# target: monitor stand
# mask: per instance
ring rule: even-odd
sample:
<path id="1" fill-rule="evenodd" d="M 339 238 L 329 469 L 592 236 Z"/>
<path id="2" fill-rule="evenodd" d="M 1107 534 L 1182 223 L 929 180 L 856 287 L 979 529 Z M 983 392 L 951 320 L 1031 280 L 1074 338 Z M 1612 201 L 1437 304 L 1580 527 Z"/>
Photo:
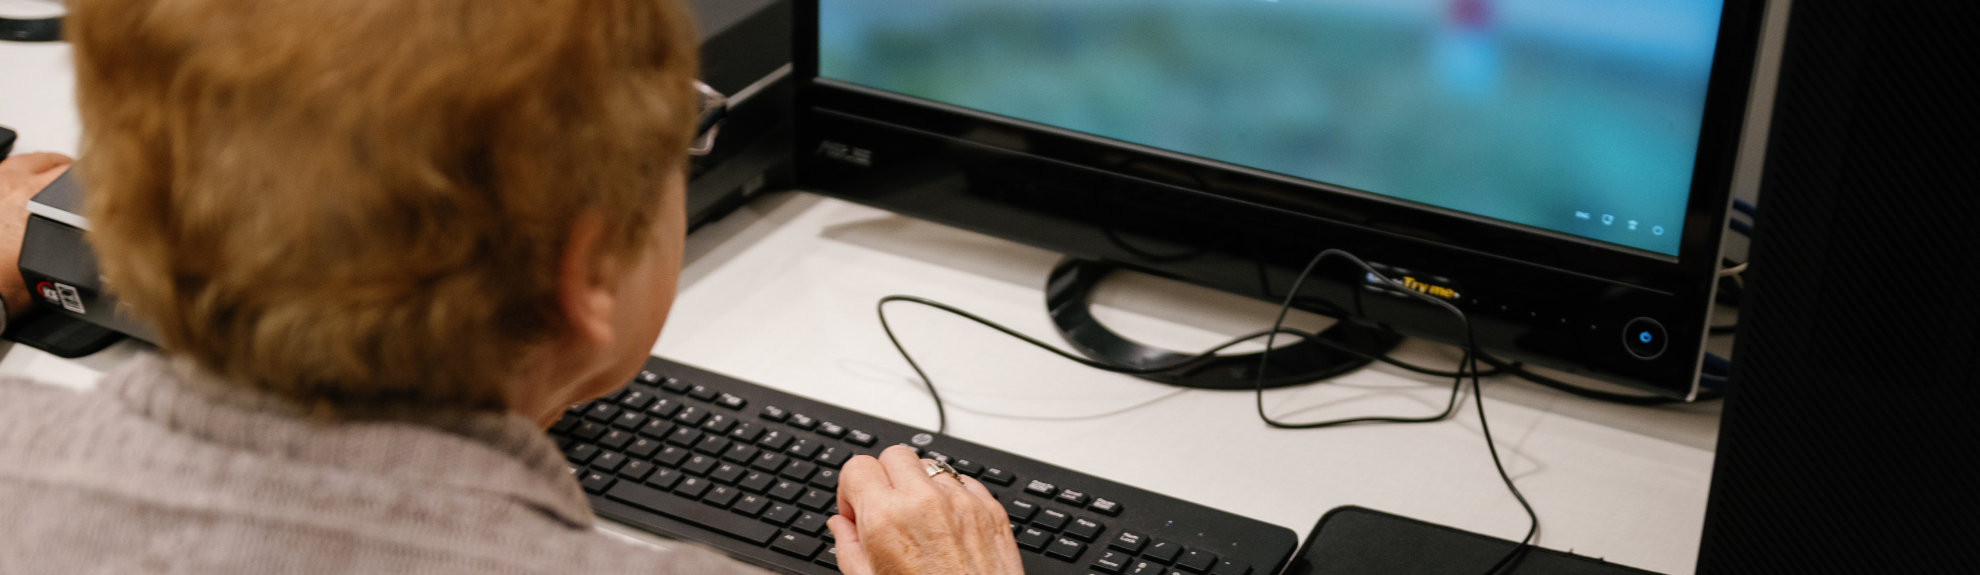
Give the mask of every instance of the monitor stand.
<path id="1" fill-rule="evenodd" d="M 1109 330 L 1092 316 L 1089 295 L 1100 280 L 1117 268 L 1112 264 L 1069 257 L 1054 268 L 1046 284 L 1048 310 L 1062 337 L 1079 352 L 1097 361 L 1124 368 L 1144 368 L 1177 365 L 1198 354 L 1175 352 L 1138 343 Z M 1269 388 L 1295 385 L 1338 376 L 1364 367 L 1399 344 L 1403 337 L 1399 334 L 1341 320 L 1318 335 L 1325 343 L 1282 335 L 1271 354 L 1263 385 Z M 1177 369 L 1138 376 L 1144 379 L 1183 387 L 1223 390 L 1249 390 L 1258 385 L 1259 353 L 1222 355 Z"/>

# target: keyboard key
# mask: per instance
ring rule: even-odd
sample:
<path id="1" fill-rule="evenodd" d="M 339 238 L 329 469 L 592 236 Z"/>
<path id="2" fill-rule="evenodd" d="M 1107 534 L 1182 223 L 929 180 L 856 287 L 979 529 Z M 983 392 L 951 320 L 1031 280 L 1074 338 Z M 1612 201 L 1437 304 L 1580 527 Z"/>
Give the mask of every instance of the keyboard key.
<path id="1" fill-rule="evenodd" d="M 984 473 L 984 466 L 974 461 L 966 459 L 957 459 L 954 461 L 950 462 L 951 466 L 964 475 L 975 477 Z"/>
<path id="2" fill-rule="evenodd" d="M 713 484 L 706 479 L 698 477 L 688 476 L 682 479 L 674 488 L 674 492 L 678 495 L 693 499 L 699 499 Z"/>
<path id="3" fill-rule="evenodd" d="M 1090 510 L 1110 516 L 1118 516 L 1122 510 L 1122 506 L 1115 502 L 1102 498 L 1096 498 L 1088 507 Z"/>
<path id="4" fill-rule="evenodd" d="M 1057 487 L 1052 484 L 1037 480 L 1033 480 L 1028 483 L 1024 489 L 1026 493 L 1042 497 L 1051 498 L 1057 493 Z"/>
<path id="5" fill-rule="evenodd" d="M 940 462 L 945 463 L 951 462 L 953 458 L 947 455 L 937 452 L 931 451 L 922 456 L 923 458 Z"/>
<path id="6" fill-rule="evenodd" d="M 600 451 L 597 446 L 589 444 L 579 444 L 574 447 L 565 451 L 566 458 L 572 465 L 581 466 L 589 462 L 592 458 L 597 456 Z"/>
<path id="7" fill-rule="evenodd" d="M 619 403 L 626 408 L 630 410 L 644 410 L 658 399 L 648 389 L 634 389 L 627 393 L 624 397 L 620 398 Z"/>
<path id="8" fill-rule="evenodd" d="M 667 420 L 650 418 L 639 428 L 638 433 L 645 436 L 663 439 L 672 433 L 674 429 L 674 424 Z"/>
<path id="9" fill-rule="evenodd" d="M 599 422 L 609 422 L 616 418 L 621 410 L 619 406 L 601 401 L 593 404 L 585 411 L 585 418 Z"/>
<path id="10" fill-rule="evenodd" d="M 1180 558 L 1176 561 L 1176 565 L 1194 572 L 1203 573 L 1209 570 L 1217 561 L 1216 555 L 1205 551 L 1194 549 L 1190 549 L 1183 552 Z"/>
<path id="11" fill-rule="evenodd" d="M 582 422 L 582 419 L 573 417 L 566 415 L 553 425 L 549 431 L 555 434 L 566 434 Z"/>
<path id="12" fill-rule="evenodd" d="M 688 450 L 673 446 L 666 446 L 653 456 L 652 459 L 655 464 L 666 467 L 677 467 L 692 454 Z"/>
<path id="13" fill-rule="evenodd" d="M 684 447 L 690 447 L 696 444 L 702 438 L 703 433 L 697 429 L 685 426 L 680 426 L 667 436 L 666 441 L 670 443 Z"/>
<path id="14" fill-rule="evenodd" d="M 1131 560 L 1131 556 L 1114 551 L 1107 551 L 1100 558 L 1096 559 L 1092 567 L 1096 570 L 1108 573 L 1119 573 L 1126 568 L 1127 564 Z"/>
<path id="15" fill-rule="evenodd" d="M 793 414 L 784 422 L 794 427 L 803 430 L 809 431 L 817 425 L 817 421 L 815 418 L 801 414 Z"/>
<path id="16" fill-rule="evenodd" d="M 1065 529 L 1064 534 L 1088 541 L 1094 541 L 1105 529 L 1103 524 L 1083 518 L 1075 518 Z"/>
<path id="17" fill-rule="evenodd" d="M 722 407 L 733 410 L 739 410 L 747 405 L 747 400 L 739 396 L 725 393 L 716 399 L 715 403 Z"/>
<path id="18" fill-rule="evenodd" d="M 767 472 L 774 473 L 782 469 L 789 460 L 787 456 L 774 452 L 765 452 L 758 456 L 751 464 L 753 468 Z"/>
<path id="19" fill-rule="evenodd" d="M 1248 564 L 1228 559 L 1225 559 L 1218 562 L 1211 570 L 1211 575 L 1249 575 L 1250 571 Z"/>
<path id="20" fill-rule="evenodd" d="M 778 481 L 768 492 L 770 496 L 780 501 L 791 502 L 797 500 L 805 491 L 804 486 L 801 482 L 787 480 Z"/>
<path id="21" fill-rule="evenodd" d="M 708 490 L 706 495 L 702 498 L 702 502 L 720 508 L 727 508 L 741 495 L 740 491 L 733 487 L 722 485 L 717 485 Z"/>
<path id="22" fill-rule="evenodd" d="M 790 525 L 791 529 L 810 535 L 816 535 L 825 529 L 828 517 L 822 514 L 809 512 L 804 512 Z"/>
<path id="23" fill-rule="evenodd" d="M 715 468 L 709 475 L 710 478 L 718 482 L 726 484 L 735 484 L 747 472 L 746 468 L 740 465 L 731 463 L 722 463 Z"/>
<path id="24" fill-rule="evenodd" d="M 616 482 L 616 478 L 605 472 L 593 471 L 585 474 L 583 478 L 580 482 L 585 491 L 595 494 L 602 493 L 614 483 Z"/>
<path id="25" fill-rule="evenodd" d="M 677 394 L 682 394 L 686 393 L 691 389 L 691 385 L 677 378 L 666 378 L 659 382 L 659 387 L 666 391 Z"/>
<path id="26" fill-rule="evenodd" d="M 739 486 L 748 491 L 756 493 L 762 493 L 766 491 L 772 483 L 776 481 L 775 476 L 769 473 L 761 472 L 750 472 L 739 482 Z"/>
<path id="27" fill-rule="evenodd" d="M 613 449 L 622 449 L 634 438 L 634 434 L 621 430 L 614 429 L 608 431 L 596 440 L 599 445 Z"/>
<path id="28" fill-rule="evenodd" d="M 1056 499 L 1058 502 L 1070 505 L 1076 508 L 1085 506 L 1088 502 L 1089 496 L 1081 492 L 1068 489 L 1060 492 Z"/>
<path id="29" fill-rule="evenodd" d="M 729 432 L 729 436 L 733 439 L 740 442 L 752 443 L 756 442 L 763 432 L 763 428 L 753 423 L 746 422 L 742 422 Z"/>
<path id="30" fill-rule="evenodd" d="M 846 441 L 864 447 L 869 447 L 875 444 L 877 439 L 874 435 L 860 430 L 852 430 L 847 433 Z"/>
<path id="31" fill-rule="evenodd" d="M 1057 538 L 1046 548 L 1045 552 L 1049 556 L 1070 562 L 1075 561 L 1087 549 L 1085 544 L 1069 538 Z"/>
<path id="32" fill-rule="evenodd" d="M 821 422 L 815 430 L 819 435 L 834 439 L 839 439 L 845 436 L 847 431 L 845 427 L 831 422 Z"/>
<path id="33" fill-rule="evenodd" d="M 600 451 L 602 452 L 588 463 L 592 468 L 607 474 L 613 474 L 617 472 L 619 468 L 625 464 L 627 459 L 623 454 L 613 451 Z"/>
<path id="34" fill-rule="evenodd" d="M 634 381 L 648 385 L 653 385 L 658 383 L 664 378 L 651 370 L 642 370 L 634 376 Z"/>
<path id="35" fill-rule="evenodd" d="M 770 430 L 761 437 L 756 443 L 765 449 L 777 451 L 781 451 L 791 443 L 792 437 L 788 432 L 781 430 Z"/>
<path id="36" fill-rule="evenodd" d="M 657 467 L 648 462 L 639 460 L 632 460 L 618 471 L 619 475 L 629 481 L 640 482 L 644 481 Z"/>
<path id="37" fill-rule="evenodd" d="M 1002 486 L 1009 486 L 1016 479 L 1015 475 L 1001 469 L 995 468 L 988 468 L 978 478 L 986 483 Z"/>
<path id="38" fill-rule="evenodd" d="M 636 411 L 623 411 L 612 422 L 612 426 L 628 430 L 636 430 L 643 426 L 649 418 L 646 414 Z"/>
<path id="39" fill-rule="evenodd" d="M 1162 575 L 1166 572 L 1163 565 L 1147 561 L 1137 561 L 1132 563 L 1128 572 L 1122 575 Z M 1174 571 L 1166 571 L 1169 573 L 1179 573 Z"/>
<path id="40" fill-rule="evenodd" d="M 820 446 L 816 441 L 809 439 L 799 439 L 783 451 L 799 459 L 810 459 L 818 453 Z"/>
<path id="41" fill-rule="evenodd" d="M 810 480 L 811 484 L 817 487 L 829 490 L 836 490 L 838 485 L 839 471 L 835 469 L 820 469 Z"/>
<path id="42" fill-rule="evenodd" d="M 770 504 L 770 500 L 766 497 L 759 495 L 745 493 L 737 500 L 731 508 L 732 511 L 753 517 L 759 514 Z"/>
<path id="43" fill-rule="evenodd" d="M 1150 544 L 1143 554 L 1146 558 L 1162 563 L 1171 563 L 1182 550 L 1180 545 L 1170 541 L 1155 539 Z"/>
<path id="44" fill-rule="evenodd" d="M 658 418 L 671 418 L 678 413 L 682 406 L 680 402 L 672 399 L 660 399 L 651 405 L 646 410 L 650 416 Z"/>
<path id="45" fill-rule="evenodd" d="M 1147 537 L 1141 534 L 1129 531 L 1122 531 L 1109 541 L 1108 547 L 1132 554 L 1139 553 L 1147 543 Z"/>
<path id="46" fill-rule="evenodd" d="M 1065 513 L 1051 509 L 1044 509 L 1031 521 L 1035 525 L 1053 531 L 1057 531 L 1063 528 L 1070 518 Z"/>
<path id="47" fill-rule="evenodd" d="M 799 511 L 797 507 L 792 504 L 772 502 L 768 510 L 760 517 L 765 521 L 772 523 L 778 526 L 783 526 L 789 524 L 792 520 L 796 518 Z"/>
<path id="48" fill-rule="evenodd" d="M 733 445 L 722 455 L 723 459 L 733 462 L 743 464 L 749 464 L 753 462 L 762 451 L 747 444 L 738 443 Z"/>
<path id="49" fill-rule="evenodd" d="M 816 562 L 829 568 L 838 569 L 838 562 L 836 554 L 836 547 L 832 546 L 827 548 L 823 553 L 818 556 Z"/>
<path id="50" fill-rule="evenodd" d="M 1023 500 L 1017 499 L 1013 499 L 1003 503 L 1009 517 L 1014 524 L 1022 524 L 1030 519 L 1039 509 L 1036 504 Z"/>
<path id="51" fill-rule="evenodd" d="M 815 464 L 804 461 L 794 461 L 783 469 L 781 476 L 802 482 L 808 480 L 819 467 Z"/>
<path id="52" fill-rule="evenodd" d="M 832 505 L 835 500 L 835 496 L 832 492 L 817 489 L 813 489 L 806 492 L 798 501 L 799 505 L 804 508 L 816 511 L 823 511 Z"/>
<path id="53" fill-rule="evenodd" d="M 674 416 L 674 420 L 682 425 L 698 427 L 708 416 L 708 411 L 698 406 L 694 406 L 690 405 L 683 408 Z"/>
<path id="54" fill-rule="evenodd" d="M 735 418 L 729 415 L 720 413 L 714 413 L 709 416 L 700 427 L 713 434 L 727 434 L 733 429 L 737 422 Z"/>
<path id="55" fill-rule="evenodd" d="M 635 439 L 626 447 L 626 453 L 634 457 L 642 459 L 649 459 L 664 446 L 659 440 L 644 437 L 640 437 Z"/>
<path id="56" fill-rule="evenodd" d="M 692 475 L 698 475 L 705 476 L 718 464 L 719 460 L 713 457 L 697 454 L 688 458 L 680 467 L 681 470 Z"/>
<path id="57" fill-rule="evenodd" d="M 695 446 L 695 450 L 702 453 L 719 456 L 727 451 L 732 442 L 728 438 L 717 435 L 705 435 Z"/>
<path id="58" fill-rule="evenodd" d="M 1025 528 L 1016 534 L 1015 538 L 1018 545 L 1022 548 L 1037 551 L 1044 549 L 1053 539 L 1051 535 L 1041 530 L 1034 528 Z"/>
<path id="59" fill-rule="evenodd" d="M 611 499 L 747 541 L 759 546 L 768 545 L 777 534 L 778 528 L 706 506 L 690 505 L 679 505 L 676 500 L 660 491 L 630 483 L 620 482 L 606 492 L 605 497 Z"/>
<path id="60" fill-rule="evenodd" d="M 661 468 L 657 470 L 644 481 L 645 484 L 656 489 L 665 490 L 671 490 L 685 476 L 677 470 Z"/>
<path id="61" fill-rule="evenodd" d="M 570 436 L 588 441 L 592 441 L 607 432 L 608 428 L 595 422 L 587 421 L 581 423 L 571 431 Z"/>
<path id="62" fill-rule="evenodd" d="M 818 462 L 829 468 L 837 468 L 842 466 L 853 454 L 850 448 L 839 446 L 828 447 L 821 451 L 815 459 Z"/>
<path id="63" fill-rule="evenodd" d="M 784 533 L 772 542 L 771 547 L 781 552 L 807 560 L 817 553 L 823 546 L 823 542 L 817 539 L 792 533 Z"/>
<path id="64" fill-rule="evenodd" d="M 704 385 L 693 385 L 687 393 L 689 397 L 706 402 L 712 401 L 720 395 L 719 391 Z"/>
<path id="65" fill-rule="evenodd" d="M 775 406 L 766 406 L 759 415 L 760 418 L 771 421 L 778 422 L 783 422 L 787 420 L 790 414 L 785 410 Z"/>

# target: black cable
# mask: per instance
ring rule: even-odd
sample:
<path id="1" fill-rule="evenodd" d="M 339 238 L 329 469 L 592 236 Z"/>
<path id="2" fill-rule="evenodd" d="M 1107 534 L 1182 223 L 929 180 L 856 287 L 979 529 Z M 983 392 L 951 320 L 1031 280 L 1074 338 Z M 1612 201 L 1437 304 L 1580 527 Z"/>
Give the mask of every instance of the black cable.
<path id="1" fill-rule="evenodd" d="M 937 433 L 946 433 L 946 408 L 931 380 L 906 350 L 891 329 L 885 310 L 887 303 L 902 302 L 922 305 L 957 315 L 988 327 L 1069 360 L 1094 369 L 1130 375 L 1148 375 L 1184 370 L 1216 357 L 1218 352 L 1254 339 L 1284 333 L 1312 339 L 1314 335 L 1293 329 L 1280 329 L 1275 332 L 1257 332 L 1227 341 L 1199 354 L 1185 358 L 1171 365 L 1146 368 L 1129 368 L 1096 361 L 1061 350 L 1049 344 L 992 321 L 952 306 L 920 297 L 903 295 L 891 295 L 881 298 L 876 308 L 883 330 L 899 353 L 921 379 L 935 405 L 938 415 Z"/>
<path id="2" fill-rule="evenodd" d="M 1259 377 L 1255 384 L 1255 407 L 1260 418 L 1272 427 L 1294 429 L 1328 427 L 1353 423 L 1378 421 L 1404 423 L 1438 421 L 1451 415 L 1466 375 L 1470 377 L 1482 431 L 1496 470 L 1506 486 L 1528 515 L 1531 522 L 1529 531 L 1513 549 L 1486 571 L 1486 575 L 1492 575 L 1512 566 L 1530 549 L 1539 527 L 1537 514 L 1509 476 L 1493 441 L 1483 406 L 1482 392 L 1477 364 L 1479 355 L 1471 322 L 1464 313 L 1449 302 L 1406 288 L 1382 274 L 1356 256 L 1338 249 L 1328 249 L 1314 256 L 1294 282 L 1268 336 L 1265 349 L 1261 352 Z M 1266 414 L 1263 404 L 1264 385 L 1263 368 L 1274 346 L 1275 339 L 1301 285 L 1319 263 L 1329 256 L 1340 257 L 1349 260 L 1382 283 L 1398 286 L 1401 292 L 1448 311 L 1457 317 L 1463 326 L 1465 334 L 1464 354 L 1455 376 L 1451 401 L 1444 412 L 1433 418 L 1359 418 L 1299 424 L 1289 424 L 1273 420 Z"/>

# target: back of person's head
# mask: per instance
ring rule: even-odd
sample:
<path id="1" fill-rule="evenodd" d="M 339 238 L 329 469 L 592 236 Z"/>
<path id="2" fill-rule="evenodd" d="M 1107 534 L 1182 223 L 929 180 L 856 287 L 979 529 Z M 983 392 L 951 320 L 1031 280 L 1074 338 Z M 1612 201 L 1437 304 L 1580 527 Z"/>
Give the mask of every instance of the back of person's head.
<path id="1" fill-rule="evenodd" d="M 650 248 L 663 186 L 682 171 L 696 116 L 696 34 L 678 0 L 71 0 L 67 32 L 74 42 L 84 139 L 79 170 L 90 195 L 87 214 L 104 276 L 130 313 L 157 326 L 163 348 L 231 381 L 313 405 L 426 404 L 503 409 L 505 384 L 519 357 L 563 328 L 553 292 L 562 246 L 578 213 L 604 214 L 607 257 L 636 258 Z"/>

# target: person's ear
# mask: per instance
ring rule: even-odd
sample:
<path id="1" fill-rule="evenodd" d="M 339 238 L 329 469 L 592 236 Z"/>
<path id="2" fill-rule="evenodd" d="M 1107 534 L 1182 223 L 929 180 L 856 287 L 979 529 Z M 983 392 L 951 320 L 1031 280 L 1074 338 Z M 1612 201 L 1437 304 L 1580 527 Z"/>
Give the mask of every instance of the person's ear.
<path id="1" fill-rule="evenodd" d="M 609 344 L 615 336 L 613 320 L 618 295 L 615 286 L 617 260 L 602 251 L 605 220 L 602 214 L 594 210 L 586 210 L 579 214 L 572 225 L 563 250 L 556 280 L 556 299 L 566 323 L 567 335 L 573 343 L 600 346 Z"/>

